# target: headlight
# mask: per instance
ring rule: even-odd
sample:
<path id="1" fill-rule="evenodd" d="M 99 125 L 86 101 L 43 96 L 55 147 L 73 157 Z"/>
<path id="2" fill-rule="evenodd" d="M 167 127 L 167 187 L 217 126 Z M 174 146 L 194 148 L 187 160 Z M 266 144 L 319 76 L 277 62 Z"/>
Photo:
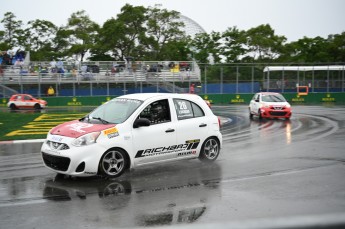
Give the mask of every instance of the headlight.
<path id="1" fill-rule="evenodd" d="M 96 143 L 96 141 L 101 132 L 93 132 L 88 134 L 87 134 L 80 137 L 76 139 L 72 142 L 72 145 L 77 146 L 77 147 L 89 145 L 95 143 Z"/>

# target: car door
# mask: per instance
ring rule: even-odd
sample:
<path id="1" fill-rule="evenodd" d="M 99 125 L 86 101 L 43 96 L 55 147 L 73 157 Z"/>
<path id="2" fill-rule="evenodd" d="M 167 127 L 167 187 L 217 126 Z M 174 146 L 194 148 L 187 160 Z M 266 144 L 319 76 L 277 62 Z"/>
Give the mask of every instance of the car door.
<path id="1" fill-rule="evenodd" d="M 143 109 L 137 118 L 147 118 L 150 122 L 150 126 L 146 126 L 137 128 L 133 128 L 132 132 L 134 148 L 135 152 L 135 159 L 134 163 L 137 165 L 155 162 L 168 160 L 174 158 L 174 154 L 176 146 L 176 138 L 175 123 L 171 118 L 171 107 L 170 103 L 168 99 L 162 99 L 151 103 Z"/>
<path id="2" fill-rule="evenodd" d="M 175 156 L 180 157 L 194 157 L 198 156 L 202 144 L 208 136 L 209 130 L 211 126 L 211 121 L 209 117 L 205 116 L 205 113 L 201 107 L 195 103 L 191 101 L 182 99 L 174 99 L 174 103 L 177 119 L 176 128 L 176 132 L 177 144 L 184 144 L 184 147 L 181 147 L 181 151 Z"/>
<path id="3" fill-rule="evenodd" d="M 34 106 L 34 102 L 32 98 L 33 97 L 31 97 L 27 95 L 25 95 L 24 98 L 24 106 L 27 107 L 33 107 Z"/>

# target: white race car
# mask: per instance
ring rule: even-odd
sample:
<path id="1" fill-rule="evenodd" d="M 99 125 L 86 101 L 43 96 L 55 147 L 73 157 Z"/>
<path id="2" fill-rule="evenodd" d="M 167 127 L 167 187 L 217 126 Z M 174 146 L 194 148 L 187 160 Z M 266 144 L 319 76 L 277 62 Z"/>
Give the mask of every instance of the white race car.
<path id="1" fill-rule="evenodd" d="M 214 161 L 219 156 L 222 140 L 220 129 L 220 120 L 213 113 L 201 97 L 191 94 L 148 93 L 146 94 L 134 94 L 117 97 L 102 105 L 81 119 L 61 124 L 50 130 L 41 148 L 42 156 L 45 166 L 58 173 L 76 176 L 93 176 L 98 174 L 113 177 L 118 177 L 127 169 L 147 164 L 185 159 L 198 158 L 204 161 Z"/>

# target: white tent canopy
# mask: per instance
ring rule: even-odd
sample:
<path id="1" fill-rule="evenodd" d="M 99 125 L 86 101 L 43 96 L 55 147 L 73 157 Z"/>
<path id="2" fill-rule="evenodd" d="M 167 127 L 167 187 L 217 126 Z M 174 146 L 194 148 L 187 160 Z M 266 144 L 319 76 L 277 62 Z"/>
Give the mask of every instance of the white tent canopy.
<path id="1" fill-rule="evenodd" d="M 265 67 L 263 71 L 265 72 L 274 71 L 319 71 L 338 70 L 345 70 L 345 65 L 332 65 L 328 66 L 269 66 Z"/>

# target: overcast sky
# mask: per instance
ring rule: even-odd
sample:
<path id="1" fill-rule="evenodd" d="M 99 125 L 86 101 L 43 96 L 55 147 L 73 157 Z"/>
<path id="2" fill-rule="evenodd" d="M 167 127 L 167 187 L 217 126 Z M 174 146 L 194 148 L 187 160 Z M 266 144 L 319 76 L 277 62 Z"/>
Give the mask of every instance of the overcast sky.
<path id="1" fill-rule="evenodd" d="M 269 24 L 275 31 L 276 35 L 283 35 L 287 37 L 288 42 L 295 41 L 305 36 L 311 38 L 318 36 L 326 38 L 330 34 L 339 34 L 345 31 L 345 0 L 97 0 L 59 0 L 55 1 L 49 0 L 0 0 L 0 17 L 1 20 L 6 12 L 12 12 L 17 18 L 17 20 L 22 20 L 25 24 L 30 20 L 38 19 L 52 21 L 56 26 L 66 25 L 68 19 L 72 13 L 81 10 L 85 10 L 91 19 L 101 25 L 107 20 L 117 15 L 120 11 L 121 7 L 128 3 L 134 6 L 153 6 L 160 3 L 164 9 L 175 10 L 192 19 L 202 26 L 208 33 L 212 31 L 223 32 L 230 27 L 236 26 L 240 29 L 247 30 L 262 24 Z M 1 23 L 0 29 L 4 29 Z"/>

